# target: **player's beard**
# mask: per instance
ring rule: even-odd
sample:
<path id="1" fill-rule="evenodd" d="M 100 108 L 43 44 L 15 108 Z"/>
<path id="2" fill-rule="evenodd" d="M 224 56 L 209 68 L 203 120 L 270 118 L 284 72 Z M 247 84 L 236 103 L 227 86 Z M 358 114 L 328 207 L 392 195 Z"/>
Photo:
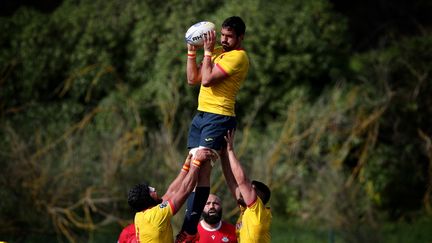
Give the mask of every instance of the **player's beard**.
<path id="1" fill-rule="evenodd" d="M 222 43 L 221 43 L 223 48 L 225 52 L 231 51 L 232 49 L 229 45 L 228 43 L 224 42 Z"/>
<path id="2" fill-rule="evenodd" d="M 221 41 L 220 43 L 225 52 L 231 51 L 240 47 L 239 45 L 240 39 L 237 38 L 235 42 L 230 45 L 228 42 L 224 41 L 223 42 Z"/>
<path id="3" fill-rule="evenodd" d="M 209 214 L 210 212 L 205 213 L 204 211 L 202 214 L 202 216 L 205 222 L 211 225 L 216 224 L 222 219 L 222 212 L 221 210 L 219 211 L 212 211 L 214 212 L 213 214 Z"/>

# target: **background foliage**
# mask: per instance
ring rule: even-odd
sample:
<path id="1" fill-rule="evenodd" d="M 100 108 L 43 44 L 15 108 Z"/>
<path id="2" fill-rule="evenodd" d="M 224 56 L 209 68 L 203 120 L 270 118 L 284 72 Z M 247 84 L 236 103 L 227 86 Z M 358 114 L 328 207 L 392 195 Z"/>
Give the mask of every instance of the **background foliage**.
<path id="1" fill-rule="evenodd" d="M 416 222 L 431 215 L 432 171 L 431 119 L 432 115 L 432 83 L 430 79 L 432 43 L 428 22 L 421 19 L 408 33 L 404 27 L 390 22 L 388 30 L 378 29 L 368 43 L 360 45 L 362 29 L 354 27 L 364 20 L 344 16 L 346 6 L 338 1 L 295 0 L 279 1 L 246 0 L 235 4 L 230 1 L 203 0 L 197 1 L 87 1 L 65 0 L 53 2 L 54 7 L 48 10 L 24 5 L 0 16 L 0 164 L 4 171 L 0 179 L 0 238 L 20 242 L 55 240 L 74 242 L 96 242 L 115 241 L 119 232 L 133 217 L 126 201 L 128 188 L 143 180 L 149 181 L 162 191 L 174 177 L 187 152 L 185 144 L 188 126 L 196 108 L 197 88 L 186 85 L 184 32 L 191 24 L 203 19 L 213 21 L 218 27 L 227 16 L 240 15 L 247 24 L 245 44 L 251 63 L 250 73 L 238 97 L 237 112 L 239 123 L 236 141 L 238 154 L 251 177 L 265 181 L 272 187 L 273 194 L 271 202 L 275 219 L 275 241 L 282 233 L 277 223 L 290 218 L 298 225 L 314 225 L 321 233 L 331 229 L 344 242 L 382 241 L 388 231 L 387 222 Z M 212 190 L 224 198 L 227 219 L 236 217 L 236 207 L 226 190 L 220 167 L 215 165 Z M 412 11 L 431 7 L 425 0 L 412 6 Z M 178 227 L 182 217 L 181 213 L 175 218 L 174 227 Z"/>

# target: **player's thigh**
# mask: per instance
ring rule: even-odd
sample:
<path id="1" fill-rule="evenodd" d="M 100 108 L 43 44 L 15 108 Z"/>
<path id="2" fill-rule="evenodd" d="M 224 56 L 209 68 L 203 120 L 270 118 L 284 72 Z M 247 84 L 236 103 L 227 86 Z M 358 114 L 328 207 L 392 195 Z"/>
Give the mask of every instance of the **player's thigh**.
<path id="1" fill-rule="evenodd" d="M 236 125 L 236 121 L 235 117 L 215 115 L 212 114 L 207 117 L 206 125 L 202 128 L 201 133 L 200 146 L 211 148 L 217 151 L 221 149 L 225 144 L 224 136 L 226 135 L 228 130 L 235 129 Z"/>
<path id="2" fill-rule="evenodd" d="M 202 116 L 201 118 L 200 114 L 198 114 L 194 116 L 194 117 L 189 128 L 188 137 L 188 142 L 187 146 L 189 149 L 197 147 L 199 147 L 200 143 L 201 135 L 201 124 Z"/>

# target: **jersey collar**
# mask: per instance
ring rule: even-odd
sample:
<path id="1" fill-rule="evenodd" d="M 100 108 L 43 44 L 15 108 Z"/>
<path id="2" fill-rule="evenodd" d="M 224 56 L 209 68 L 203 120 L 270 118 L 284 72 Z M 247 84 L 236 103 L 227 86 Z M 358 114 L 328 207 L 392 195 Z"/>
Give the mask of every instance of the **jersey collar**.
<path id="1" fill-rule="evenodd" d="M 217 231 L 221 228 L 222 224 L 222 221 L 219 221 L 218 225 L 214 228 L 211 228 L 207 226 L 204 222 L 204 221 L 203 219 L 200 223 L 203 228 L 207 231 Z"/>

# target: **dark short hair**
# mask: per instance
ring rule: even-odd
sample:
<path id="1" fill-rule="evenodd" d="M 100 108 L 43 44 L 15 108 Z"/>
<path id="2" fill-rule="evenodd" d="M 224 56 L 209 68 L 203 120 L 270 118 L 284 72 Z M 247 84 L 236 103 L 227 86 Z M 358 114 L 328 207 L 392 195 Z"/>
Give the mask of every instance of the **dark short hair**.
<path id="1" fill-rule="evenodd" d="M 268 186 L 263 183 L 259 181 L 253 180 L 251 184 L 255 186 L 256 193 L 257 191 L 257 197 L 258 195 L 264 204 L 265 204 L 269 201 L 271 194 L 271 192 Z"/>
<path id="2" fill-rule="evenodd" d="M 233 29 L 237 36 L 239 36 L 244 35 L 246 28 L 245 24 L 241 18 L 237 16 L 233 16 L 226 19 L 225 20 L 222 25 L 222 28 L 228 28 Z"/>
<path id="3" fill-rule="evenodd" d="M 152 206 L 153 199 L 151 198 L 148 184 L 144 182 L 139 184 L 138 184 L 133 187 L 129 190 L 128 197 L 128 203 L 131 208 L 136 212 L 139 212 L 144 210 Z"/>

